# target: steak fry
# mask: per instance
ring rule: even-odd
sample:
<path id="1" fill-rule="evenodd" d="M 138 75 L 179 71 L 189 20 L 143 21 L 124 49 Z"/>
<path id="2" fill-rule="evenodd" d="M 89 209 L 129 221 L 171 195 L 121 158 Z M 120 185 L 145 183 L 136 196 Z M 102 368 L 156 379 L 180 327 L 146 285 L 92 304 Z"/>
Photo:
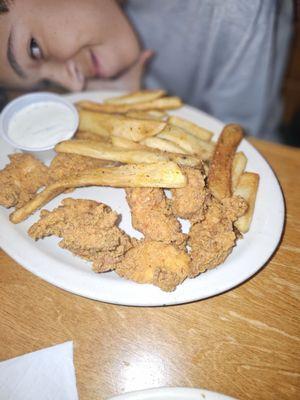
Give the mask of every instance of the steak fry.
<path id="1" fill-rule="evenodd" d="M 29 201 L 21 208 L 13 212 L 10 216 L 10 221 L 14 223 L 18 223 L 28 218 L 31 214 L 68 189 L 72 189 L 77 187 L 94 186 L 129 187 L 183 187 L 186 183 L 186 178 L 176 164 L 172 162 L 162 162 L 164 163 L 144 164 L 133 164 L 116 167 L 107 167 L 94 169 L 83 173 L 68 177 L 53 183 L 48 186 Z"/>
<path id="2" fill-rule="evenodd" d="M 106 205 L 90 200 L 66 198 L 62 202 L 60 206 L 52 211 L 42 210 L 40 220 L 36 223 L 32 225 L 28 232 L 31 237 L 36 240 L 49 236 L 55 235 L 61 238 L 59 246 L 70 251 L 74 254 L 82 258 L 93 262 L 93 269 L 97 272 L 102 272 L 114 269 L 116 264 L 120 262 L 126 251 L 133 246 L 129 236 L 116 226 L 118 215 L 114 212 Z"/>
<path id="3" fill-rule="evenodd" d="M 210 165 L 208 176 L 208 186 L 213 195 L 220 200 L 232 196 L 232 181 L 231 177 L 232 171 L 232 164 L 236 149 L 243 137 L 243 133 L 242 128 L 238 125 L 230 124 L 225 126 L 217 142 L 213 156 Z"/>
<path id="4" fill-rule="evenodd" d="M 86 172 L 97 168 L 106 167 L 116 166 L 117 163 L 110 161 L 92 158 L 93 157 L 86 157 L 78 154 L 58 153 L 53 159 L 50 165 L 49 170 L 50 177 L 51 183 L 59 181 L 68 177 L 76 175 L 82 172 Z"/>

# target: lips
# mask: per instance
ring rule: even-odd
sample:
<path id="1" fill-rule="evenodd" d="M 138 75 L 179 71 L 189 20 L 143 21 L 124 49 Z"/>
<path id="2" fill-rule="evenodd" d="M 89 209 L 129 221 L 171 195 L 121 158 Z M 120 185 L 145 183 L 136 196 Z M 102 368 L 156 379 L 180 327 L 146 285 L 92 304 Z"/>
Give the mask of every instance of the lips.
<path id="1" fill-rule="evenodd" d="M 93 68 L 93 73 L 95 78 L 103 78 L 105 77 L 101 67 L 101 64 L 99 58 L 91 49 L 90 52 Z"/>

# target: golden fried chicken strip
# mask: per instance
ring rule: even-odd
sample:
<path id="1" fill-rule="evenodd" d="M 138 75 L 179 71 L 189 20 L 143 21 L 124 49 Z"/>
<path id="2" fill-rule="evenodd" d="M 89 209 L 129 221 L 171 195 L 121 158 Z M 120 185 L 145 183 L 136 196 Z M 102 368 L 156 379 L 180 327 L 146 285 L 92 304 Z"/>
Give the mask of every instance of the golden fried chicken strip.
<path id="1" fill-rule="evenodd" d="M 32 199 L 38 190 L 40 188 L 48 184 L 49 179 L 48 168 L 40 161 L 29 154 L 17 153 L 15 154 L 9 155 L 10 162 L 4 169 L 0 171 L 0 185 L 1 189 L 0 194 L 0 205 L 8 208 L 13 207 L 20 208 L 31 199 Z"/>
<path id="2" fill-rule="evenodd" d="M 119 164 L 112 161 L 102 160 L 75 154 L 62 153 L 58 153 L 53 159 L 51 163 L 49 168 L 49 172 L 51 183 L 59 181 L 69 176 L 73 176 L 82 172 L 88 171 L 97 168 L 115 166 Z"/>
<path id="3" fill-rule="evenodd" d="M 114 269 L 116 263 L 120 262 L 125 253 L 132 245 L 129 236 L 116 226 L 118 215 L 114 212 L 107 205 L 90 200 L 76 199 L 68 198 L 63 200 L 61 205 L 52 211 L 43 210 L 39 221 L 31 226 L 28 232 L 31 237 L 36 240 L 49 236 L 54 235 L 63 239 L 59 242 L 59 246 L 70 251 L 80 257 L 93 262 L 93 269 L 97 272 L 103 272 L 109 270 Z"/>
<path id="4" fill-rule="evenodd" d="M 238 196 L 225 199 L 221 202 L 212 196 L 207 196 L 207 209 L 204 220 L 192 225 L 189 238 L 189 244 L 191 247 L 191 270 L 190 277 L 194 277 L 208 269 L 212 269 L 224 261 L 230 253 L 236 241 L 236 234 L 233 227 L 233 222 L 240 216 L 244 214 L 247 209 L 247 204 L 244 199 Z"/>
<path id="5" fill-rule="evenodd" d="M 194 168 L 188 167 L 181 167 L 188 180 L 187 184 L 184 188 L 172 189 L 171 191 L 172 195 L 172 199 L 171 204 L 173 213 L 177 216 L 186 219 L 190 219 L 192 223 L 194 221 L 199 221 L 203 219 L 205 207 L 205 201 L 207 193 L 205 186 L 204 174 L 202 170 Z"/>
<path id="6" fill-rule="evenodd" d="M 127 252 L 124 258 L 116 267 L 116 271 L 120 276 L 134 281 L 140 283 L 147 283 L 156 285 L 165 291 L 172 291 L 181 283 L 186 279 L 189 273 L 189 257 L 184 251 L 179 249 L 172 245 L 155 241 L 141 241 Z"/>
<path id="7" fill-rule="evenodd" d="M 126 188 L 126 199 L 131 209 L 132 223 L 133 227 L 143 233 L 146 239 L 159 241 L 161 242 L 173 244 L 181 248 L 185 245 L 186 239 L 186 235 L 181 232 L 180 224 L 172 212 L 170 204 L 165 195 L 163 189 L 157 188 Z"/>

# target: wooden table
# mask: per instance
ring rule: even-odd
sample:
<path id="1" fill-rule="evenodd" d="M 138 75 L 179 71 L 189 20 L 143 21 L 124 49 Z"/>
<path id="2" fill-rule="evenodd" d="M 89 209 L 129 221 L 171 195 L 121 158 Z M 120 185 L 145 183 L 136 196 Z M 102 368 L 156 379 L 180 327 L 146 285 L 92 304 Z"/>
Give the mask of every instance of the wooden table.
<path id="1" fill-rule="evenodd" d="M 251 140 L 271 164 L 278 176 L 286 199 L 286 226 L 281 245 L 268 264 L 249 281 L 226 293 L 206 300 L 184 305 L 161 308 L 140 308 L 110 305 L 79 297 L 59 289 L 41 280 L 25 270 L 0 250 L 0 361 L 69 340 L 74 340 L 74 359 L 80 400 L 103 399 L 128 391 L 161 386 L 181 386 L 206 388 L 242 399 L 295 399 L 300 397 L 299 273 L 300 261 L 300 211 L 299 202 L 300 150 L 255 140 Z"/>

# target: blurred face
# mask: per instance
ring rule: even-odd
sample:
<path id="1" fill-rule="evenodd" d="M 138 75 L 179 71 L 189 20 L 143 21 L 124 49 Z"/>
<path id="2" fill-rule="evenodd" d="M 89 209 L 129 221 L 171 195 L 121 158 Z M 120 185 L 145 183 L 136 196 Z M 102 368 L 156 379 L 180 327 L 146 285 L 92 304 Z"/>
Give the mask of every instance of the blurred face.
<path id="1" fill-rule="evenodd" d="M 0 85 L 13 88 L 29 88 L 44 80 L 49 80 L 72 91 L 79 91 L 83 89 L 87 79 L 111 78 L 119 74 L 134 63 L 138 58 L 140 51 L 137 39 L 128 21 L 115 0 L 13 0 L 9 5 L 9 12 L 0 15 Z"/>

